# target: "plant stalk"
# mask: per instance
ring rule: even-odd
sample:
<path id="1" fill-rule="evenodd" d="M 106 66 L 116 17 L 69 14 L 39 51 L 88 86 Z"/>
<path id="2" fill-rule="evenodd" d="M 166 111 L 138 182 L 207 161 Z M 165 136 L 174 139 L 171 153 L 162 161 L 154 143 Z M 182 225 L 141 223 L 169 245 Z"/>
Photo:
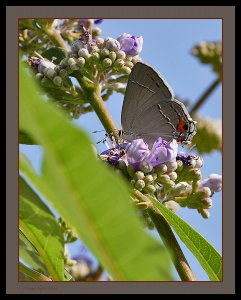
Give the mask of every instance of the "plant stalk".
<path id="1" fill-rule="evenodd" d="M 168 250 L 171 255 L 171 259 L 182 281 L 196 281 L 197 279 L 190 267 L 183 253 L 169 224 L 159 210 L 151 203 L 149 199 L 140 192 L 138 190 L 134 190 L 134 195 L 142 202 L 148 203 L 147 211 L 156 228 L 157 231 L 162 239 L 164 244 Z"/>
<path id="2" fill-rule="evenodd" d="M 196 102 L 190 111 L 190 114 L 194 114 L 203 104 L 207 99 L 209 96 L 215 89 L 221 81 L 221 79 L 219 76 L 207 89 L 203 94 Z"/>

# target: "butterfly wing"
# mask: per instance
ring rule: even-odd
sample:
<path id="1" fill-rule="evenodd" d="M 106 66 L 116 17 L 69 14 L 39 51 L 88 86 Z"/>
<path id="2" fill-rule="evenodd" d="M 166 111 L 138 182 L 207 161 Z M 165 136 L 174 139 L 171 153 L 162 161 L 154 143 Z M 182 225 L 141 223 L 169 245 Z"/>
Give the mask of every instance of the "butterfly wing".
<path id="1" fill-rule="evenodd" d="M 154 105 L 162 102 L 163 101 L 170 101 L 174 98 L 174 94 L 171 88 L 165 80 L 165 79 L 149 66 L 138 61 L 134 66 L 130 75 L 128 81 L 124 98 L 121 116 L 121 120 L 122 126 L 124 132 L 133 132 L 133 125 L 139 118 L 139 116 L 149 108 Z M 137 130 L 139 128 L 135 127 Z"/>

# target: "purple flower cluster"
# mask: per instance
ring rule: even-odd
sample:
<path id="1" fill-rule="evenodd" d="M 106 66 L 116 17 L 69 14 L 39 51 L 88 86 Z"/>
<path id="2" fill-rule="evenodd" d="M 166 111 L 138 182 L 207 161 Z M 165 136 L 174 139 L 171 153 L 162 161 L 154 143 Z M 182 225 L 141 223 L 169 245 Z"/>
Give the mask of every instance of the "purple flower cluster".
<path id="1" fill-rule="evenodd" d="M 143 40 L 143 36 L 137 37 L 130 34 L 123 33 L 117 40 L 119 41 L 120 45 L 120 50 L 124 51 L 127 55 L 134 56 L 139 54 L 142 50 Z"/>
<path id="2" fill-rule="evenodd" d="M 101 157 L 106 157 L 108 162 L 113 165 L 117 164 L 118 160 L 120 159 L 124 160 L 127 164 L 132 166 L 135 170 L 139 170 L 140 163 L 146 162 L 153 167 L 159 166 L 164 163 L 172 162 L 176 161 L 178 145 L 175 139 L 170 143 L 168 143 L 160 137 L 153 144 L 152 150 L 148 148 L 148 144 L 143 141 L 143 139 L 138 139 L 134 140 L 130 143 L 126 143 L 119 145 L 115 148 L 109 149 L 101 153 Z"/>

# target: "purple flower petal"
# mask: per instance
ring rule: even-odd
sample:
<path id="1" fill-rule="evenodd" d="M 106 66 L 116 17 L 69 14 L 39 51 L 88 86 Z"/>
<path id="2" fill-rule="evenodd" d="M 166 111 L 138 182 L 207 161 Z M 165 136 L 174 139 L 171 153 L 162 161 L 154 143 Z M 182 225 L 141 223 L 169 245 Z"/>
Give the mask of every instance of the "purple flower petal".
<path id="1" fill-rule="evenodd" d="M 143 43 L 143 37 L 136 37 L 132 35 L 124 33 L 120 36 L 119 36 L 117 40 L 120 42 L 121 50 L 125 52 L 128 55 L 134 56 L 139 54 L 141 52 Z"/>
<path id="2" fill-rule="evenodd" d="M 217 174 L 210 174 L 209 177 L 200 183 L 199 188 L 205 187 L 209 187 L 212 193 L 221 191 L 222 189 L 222 176 Z"/>
<path id="3" fill-rule="evenodd" d="M 149 145 L 142 140 L 144 139 L 137 139 L 135 140 L 134 140 L 130 143 L 127 145 L 126 150 L 127 160 L 129 164 L 137 166 L 135 165 L 138 163 L 145 158 L 149 151 L 148 146 Z"/>
<path id="4" fill-rule="evenodd" d="M 174 140 L 170 143 L 168 143 L 160 137 L 154 142 L 151 152 L 147 158 L 147 161 L 151 163 L 153 166 L 154 167 L 158 165 L 162 164 L 166 162 L 172 162 L 176 160 L 178 145 L 176 141 L 177 140 Z"/>
<path id="5" fill-rule="evenodd" d="M 103 22 L 103 19 L 96 19 L 94 22 L 94 24 L 99 24 Z"/>

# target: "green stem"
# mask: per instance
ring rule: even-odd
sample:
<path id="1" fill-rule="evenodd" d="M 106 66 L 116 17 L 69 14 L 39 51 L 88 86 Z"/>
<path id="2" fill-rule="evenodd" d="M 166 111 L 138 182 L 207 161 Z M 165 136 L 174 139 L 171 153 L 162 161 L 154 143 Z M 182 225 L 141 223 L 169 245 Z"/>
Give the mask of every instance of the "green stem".
<path id="1" fill-rule="evenodd" d="M 82 87 L 86 98 L 99 118 L 103 126 L 108 134 L 112 134 L 114 137 L 117 142 L 118 140 L 118 130 L 114 122 L 105 106 L 104 102 L 101 96 L 101 87 L 97 84 L 95 84 L 86 78 L 82 77 L 78 77 L 78 80 L 81 86 Z"/>
<path id="2" fill-rule="evenodd" d="M 61 35 L 59 31 L 53 28 L 47 28 L 44 30 L 47 35 L 48 35 L 50 40 L 56 45 L 63 48 L 68 51 L 69 50 L 67 45 Z"/>
<path id="3" fill-rule="evenodd" d="M 207 89 L 200 98 L 199 98 L 190 111 L 190 114 L 194 114 L 206 100 L 209 96 L 211 94 L 221 81 L 221 79 L 219 76 Z"/>
<path id="4" fill-rule="evenodd" d="M 197 280 L 188 263 L 183 253 L 169 224 L 159 210 L 151 203 L 149 199 L 140 192 L 134 189 L 134 195 L 142 202 L 149 203 L 147 210 L 148 213 L 165 245 L 171 255 L 171 258 L 176 269 L 182 281 L 195 281 Z"/>
<path id="5" fill-rule="evenodd" d="M 53 281 L 50 278 L 40 273 L 25 266 L 23 263 L 19 262 L 19 271 L 24 274 L 31 278 L 35 281 Z"/>

